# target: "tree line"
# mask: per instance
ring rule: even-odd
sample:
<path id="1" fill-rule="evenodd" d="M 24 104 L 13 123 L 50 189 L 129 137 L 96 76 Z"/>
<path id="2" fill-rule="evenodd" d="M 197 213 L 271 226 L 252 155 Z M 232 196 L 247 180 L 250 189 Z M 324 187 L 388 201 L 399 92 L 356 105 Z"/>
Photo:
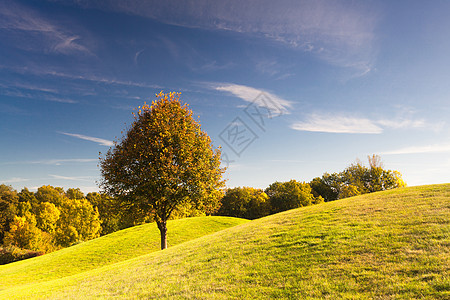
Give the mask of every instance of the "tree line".
<path id="1" fill-rule="evenodd" d="M 226 190 L 225 194 L 221 201 L 221 205 L 217 213 L 219 215 L 224 215 L 250 219 L 254 219 L 287 210 L 324 202 L 332 201 L 358 195 L 407 186 L 403 180 L 400 172 L 384 169 L 381 159 L 378 155 L 373 155 L 368 157 L 369 165 L 368 167 L 358 160 L 342 171 L 338 173 L 324 173 L 322 177 L 317 177 L 308 183 L 292 180 L 285 182 L 275 182 L 265 189 L 257 189 L 250 187 L 239 187 Z"/>
<path id="2" fill-rule="evenodd" d="M 31 192 L 25 187 L 20 193 L 5 185 L 0 185 L 0 244 L 14 252 L 22 253 L 19 249 L 31 250 L 38 254 L 48 253 L 77 243 L 98 237 L 102 231 L 100 215 L 97 208 L 88 199 L 91 195 L 86 196 L 78 189 L 69 189 L 65 191 L 60 187 L 44 186 L 38 188 L 36 192 Z M 4 254 L 9 252 L 2 248 Z"/>
<path id="3" fill-rule="evenodd" d="M 106 193 L 93 192 L 86 195 L 78 188 L 71 188 L 65 191 L 61 187 L 43 186 L 31 193 L 26 187 L 20 193 L 6 185 L 0 185 L 0 244 L 9 249 L 25 249 L 41 253 L 47 253 L 129 227 L 154 221 L 152 211 L 144 210 L 138 205 L 126 198 L 108 196 Z M 296 208 L 368 193 L 406 186 L 399 171 L 385 170 L 378 155 L 369 156 L 369 167 L 357 161 L 339 173 L 325 173 L 309 182 L 300 182 L 294 179 L 284 182 L 274 182 L 265 189 L 246 187 L 227 188 L 219 202 L 212 208 L 199 208 L 187 202 L 177 207 L 171 214 L 171 219 L 178 218 L 207 215 L 229 216 L 253 219 Z"/>

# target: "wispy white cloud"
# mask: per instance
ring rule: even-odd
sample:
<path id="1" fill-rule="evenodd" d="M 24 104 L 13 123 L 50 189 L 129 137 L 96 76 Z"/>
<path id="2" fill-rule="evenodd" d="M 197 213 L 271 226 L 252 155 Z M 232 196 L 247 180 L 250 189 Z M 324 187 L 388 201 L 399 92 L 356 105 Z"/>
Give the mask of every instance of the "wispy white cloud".
<path id="1" fill-rule="evenodd" d="M 267 74 L 271 76 L 273 76 L 279 74 L 281 71 L 279 65 L 279 63 L 275 60 L 262 59 L 257 62 L 255 66 L 257 71 L 258 71 L 263 74 Z"/>
<path id="2" fill-rule="evenodd" d="M 429 123 L 423 119 L 414 119 L 411 117 L 400 117 L 389 119 L 372 119 L 360 117 L 349 116 L 345 114 L 336 114 L 332 115 L 328 114 L 311 114 L 306 117 L 306 120 L 296 122 L 291 125 L 291 128 L 296 130 L 303 131 L 338 133 L 349 133 L 372 134 L 379 134 L 388 129 L 400 130 L 421 129 L 430 129 L 434 130 L 442 127 L 442 124 L 433 124 Z"/>
<path id="3" fill-rule="evenodd" d="M 67 163 L 84 163 L 95 162 L 99 160 L 97 159 L 93 159 L 75 158 L 71 158 L 69 159 L 49 159 L 39 160 L 27 162 L 19 162 L 21 163 L 28 164 L 28 163 L 32 164 L 36 164 L 55 165 L 61 165 Z"/>
<path id="4" fill-rule="evenodd" d="M 70 54 L 74 52 L 78 52 L 92 54 L 86 47 L 76 42 L 81 39 L 79 36 L 64 36 L 66 35 L 60 33 L 58 36 L 59 37 L 61 41 L 55 45 L 54 44 L 53 51 L 58 52 L 66 54 Z"/>
<path id="5" fill-rule="evenodd" d="M 270 76 L 275 80 L 281 80 L 296 75 L 290 71 L 291 67 L 282 63 L 275 59 L 259 58 L 255 57 L 255 68 L 259 73 Z"/>
<path id="6" fill-rule="evenodd" d="M 210 84 L 210 88 L 220 91 L 229 93 L 247 102 L 252 103 L 258 106 L 266 108 L 274 112 L 279 112 L 279 114 L 284 114 L 289 113 L 289 109 L 293 106 L 291 102 L 266 91 L 248 86 L 229 83 L 214 83 Z M 265 97 L 261 97 L 262 94 Z"/>
<path id="7" fill-rule="evenodd" d="M 22 32 L 29 38 L 39 41 L 44 47 L 40 49 L 44 51 L 66 54 L 74 54 L 79 53 L 92 55 L 91 51 L 85 46 L 78 42 L 80 37 L 66 29 L 64 29 L 53 21 L 47 19 L 32 9 L 26 6 L 13 1 L 2 1 L 0 4 L 0 29 L 10 30 L 14 37 L 17 32 Z M 24 44 L 23 40 L 17 39 L 16 43 L 16 47 L 29 48 L 28 41 Z M 35 47 L 33 49 L 40 48 Z"/>
<path id="8" fill-rule="evenodd" d="M 16 87 L 17 88 L 33 91 L 49 93 L 55 93 L 59 92 L 55 89 L 49 88 L 47 88 L 40 86 L 33 85 L 28 83 L 14 82 L 13 84 L 9 83 L 8 85 L 2 84 L 0 82 L 0 87 L 5 88 L 12 86 Z"/>
<path id="9" fill-rule="evenodd" d="M 360 118 L 341 116 L 326 116 L 315 114 L 313 114 L 308 117 L 306 121 L 301 122 L 297 122 L 291 125 L 291 129 L 302 131 L 318 132 L 337 133 L 346 133 L 369 134 L 377 134 L 382 133 L 383 129 L 372 121 L 366 118 Z"/>
<path id="10" fill-rule="evenodd" d="M 399 129 L 418 128 L 422 128 L 426 126 L 426 124 L 425 120 L 421 119 L 422 120 L 414 120 L 408 119 L 392 120 L 385 119 L 381 120 L 378 120 L 377 123 L 382 126 L 395 129 Z"/>
<path id="11" fill-rule="evenodd" d="M 435 121 L 431 122 L 421 118 L 422 114 L 416 109 L 410 106 L 402 104 L 394 104 L 393 107 L 393 111 L 395 111 L 395 115 L 389 118 L 385 116 L 374 121 L 379 125 L 385 128 L 400 130 L 415 129 L 423 129 L 435 131 L 441 131 L 445 125 L 445 122 L 441 121 Z"/>
<path id="12" fill-rule="evenodd" d="M 50 76 L 58 78 L 65 79 L 85 81 L 102 84 L 113 85 L 119 85 L 131 87 L 135 87 L 155 89 L 163 89 L 164 87 L 154 84 L 150 84 L 146 83 L 127 80 L 122 80 L 115 78 L 101 77 L 90 74 L 85 74 L 79 73 L 77 74 L 54 70 L 47 68 L 45 69 L 38 66 L 34 66 L 32 65 L 24 67 L 10 66 L 1 66 L 0 64 L 0 69 L 5 69 L 13 72 L 18 74 L 42 76 Z M 9 85 L 17 86 L 21 88 L 24 84 L 17 83 L 15 82 Z M 47 90 L 49 92 L 59 92 L 55 89 L 45 89 L 41 91 Z"/>
<path id="13" fill-rule="evenodd" d="M 377 124 L 387 128 L 396 129 L 428 129 L 434 131 L 439 131 L 445 126 L 445 122 L 436 122 L 432 123 L 427 121 L 423 119 L 401 118 L 393 119 L 390 120 L 386 119 L 376 120 Z"/>
<path id="14" fill-rule="evenodd" d="M 0 185 L 1 183 L 6 184 L 22 182 L 30 180 L 28 179 L 23 178 L 15 177 L 13 178 L 12 178 L 4 180 L 0 180 Z"/>
<path id="15" fill-rule="evenodd" d="M 232 62 L 228 62 L 223 64 L 221 64 L 214 60 L 210 60 L 203 58 L 202 58 L 201 62 L 198 66 L 194 61 L 188 63 L 189 68 L 193 71 L 196 72 L 210 72 L 214 71 L 221 70 L 229 69 L 236 66 L 236 64 Z"/>
<path id="16" fill-rule="evenodd" d="M 0 163 L 0 165 L 26 165 L 30 164 L 43 165 L 53 165 L 58 166 L 63 164 L 80 163 L 84 163 L 97 162 L 99 158 L 63 158 L 61 159 L 58 158 L 54 159 L 44 159 L 28 161 L 12 161 Z"/>
<path id="17" fill-rule="evenodd" d="M 50 94 L 47 92 L 41 92 L 39 91 L 32 93 L 8 87 L 8 88 L 3 89 L 0 93 L 2 95 L 14 97 L 24 98 L 31 99 L 41 99 L 47 101 L 72 104 L 78 103 L 78 101 L 72 99 L 66 98 L 61 97 Z"/>
<path id="18" fill-rule="evenodd" d="M 80 134 L 68 133 L 64 132 L 60 132 L 58 133 L 62 134 L 80 139 L 98 143 L 99 144 L 103 146 L 107 146 L 110 147 L 114 145 L 113 141 L 108 140 L 100 138 L 93 137 Z"/>
<path id="19" fill-rule="evenodd" d="M 72 99 L 59 97 L 57 96 L 49 95 L 47 96 L 40 97 L 44 100 L 49 101 L 55 102 L 62 103 L 74 104 L 79 102 L 77 101 Z"/>
<path id="20" fill-rule="evenodd" d="M 107 84 L 111 84 L 136 87 L 147 88 L 158 89 L 162 88 L 160 85 L 143 83 L 141 82 L 130 81 L 126 81 L 118 79 L 114 79 L 110 78 L 93 76 L 87 75 L 78 75 L 80 76 L 55 72 L 51 75 L 62 77 L 77 79 L 94 82 L 102 83 Z"/>
<path id="21" fill-rule="evenodd" d="M 31 70 L 29 67 L 25 69 L 14 69 L 19 73 L 29 73 L 37 75 L 43 75 L 69 79 L 76 80 L 86 81 L 111 85 L 119 85 L 136 87 L 158 89 L 163 87 L 153 84 L 148 84 L 140 82 L 128 81 L 117 79 L 104 77 L 100 77 L 87 74 L 71 74 L 57 71 L 49 70 L 35 69 Z"/>
<path id="22" fill-rule="evenodd" d="M 406 147 L 394 150 L 382 152 L 379 154 L 384 155 L 391 155 L 406 154 L 410 154 L 431 153 L 437 153 L 450 152 L 450 144 L 435 144 L 431 145 L 417 146 Z"/>
<path id="23" fill-rule="evenodd" d="M 29 75 L 47 79 L 46 85 L 41 87 L 31 84 L 22 79 L 22 76 L 13 76 L 4 78 L 4 83 L 0 83 L 0 95 L 30 99 L 72 104 L 80 103 L 85 97 L 99 94 L 99 85 L 108 89 L 101 89 L 102 96 L 116 97 L 122 100 L 125 99 L 142 100 L 147 98 L 149 89 L 159 91 L 165 89 L 162 86 L 155 84 L 129 80 L 123 80 L 106 76 L 98 76 L 94 75 L 88 70 L 78 72 L 69 70 L 59 71 L 52 68 L 42 68 L 32 64 L 26 67 L 14 66 L 0 66 L 0 70 L 3 69 L 21 75 L 25 75 L 29 79 Z M 144 91 L 138 91 L 128 88 L 138 88 Z M 127 105 L 122 101 L 124 103 L 118 105 Z M 144 97 L 140 95 L 147 95 Z"/>
<path id="24" fill-rule="evenodd" d="M 58 165 L 74 163 L 84 163 L 97 162 L 98 158 L 87 159 L 85 158 L 70 158 L 66 159 L 45 159 L 29 161 L 15 161 L 17 162 L 12 161 L 0 163 L 2 165 L 20 165 L 35 164 L 54 165 Z"/>
<path id="25" fill-rule="evenodd" d="M 49 174 L 49 176 L 53 179 L 57 179 L 73 181 L 92 181 L 92 177 L 88 176 L 63 176 L 59 175 Z"/>
<path id="26" fill-rule="evenodd" d="M 143 1 L 135 0 L 121 1 L 108 0 L 100 2 L 70 1 L 86 7 L 117 11 L 129 14 L 139 15 L 166 23 L 193 28 L 201 28 L 233 31 L 245 34 L 251 34 L 280 42 L 317 56 L 331 64 L 358 69 L 361 74 L 370 71 L 376 49 L 375 42 L 375 32 L 379 17 L 378 8 L 373 2 L 357 3 L 349 1 L 306 0 L 290 1 L 279 1 L 263 0 L 256 3 L 250 0 L 215 1 L 213 6 L 209 1 L 187 0 L 183 1 L 177 0 L 160 1 L 156 0 Z"/>
<path id="27" fill-rule="evenodd" d="M 283 163 L 289 163 L 287 164 L 294 163 L 305 163 L 309 161 L 305 160 L 299 160 L 291 159 L 293 160 L 289 159 L 270 159 L 272 160 L 268 160 L 268 162 Z"/>
<path id="28" fill-rule="evenodd" d="M 138 61 L 139 57 L 145 50 L 146 49 L 141 49 L 143 50 L 139 50 L 138 53 L 137 51 L 134 57 L 134 61 L 135 65 L 138 65 Z"/>

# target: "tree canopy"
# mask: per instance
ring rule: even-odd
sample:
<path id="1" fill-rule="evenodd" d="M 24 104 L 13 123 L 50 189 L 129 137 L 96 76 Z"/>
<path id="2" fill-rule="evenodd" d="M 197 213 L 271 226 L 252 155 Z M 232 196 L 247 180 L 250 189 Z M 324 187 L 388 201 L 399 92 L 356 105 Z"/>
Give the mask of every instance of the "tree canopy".
<path id="1" fill-rule="evenodd" d="M 140 107 L 134 115 L 134 121 L 126 133 L 100 160 L 102 179 L 101 186 L 108 194 L 136 204 L 154 218 L 161 232 L 161 249 L 167 248 L 166 232 L 167 232 L 166 222 L 174 210 L 181 205 L 189 203 L 196 208 L 211 212 L 216 209 L 222 193 L 221 189 L 224 184 L 222 177 L 224 170 L 220 166 L 220 149 L 214 150 L 209 136 L 202 130 L 199 122 L 193 118 L 193 113 L 186 104 L 182 104 L 179 99 L 180 94 L 174 92 L 166 94 L 160 92 L 153 104 Z"/>
<path id="2" fill-rule="evenodd" d="M 291 180 L 287 182 L 276 182 L 271 184 L 265 191 L 268 196 L 269 196 L 272 213 L 276 213 L 287 210 L 301 207 L 319 203 L 323 202 L 323 198 L 319 196 L 315 197 L 312 193 L 311 186 L 307 183 L 302 183 L 295 180 Z"/>
<path id="3" fill-rule="evenodd" d="M 16 191 L 12 189 L 12 187 L 2 184 L 0 186 L 0 243 L 2 243 L 5 235 L 10 229 L 10 224 L 14 219 L 16 213 L 16 209 L 18 202 L 18 196 Z"/>
<path id="4" fill-rule="evenodd" d="M 235 187 L 227 190 L 224 197 L 222 199 L 220 208 L 217 213 L 219 215 L 236 217 L 250 219 L 254 219 L 269 215 L 270 213 L 270 205 L 268 196 L 263 190 L 250 187 Z"/>
<path id="5" fill-rule="evenodd" d="M 0 185 L 0 229 L 1 236 L 0 244 L 6 247 L 39 251 L 39 253 L 46 253 L 84 241 L 98 237 L 101 229 L 101 222 L 96 208 L 87 200 L 79 189 L 69 189 L 66 194 L 62 188 L 49 186 L 42 186 L 34 193 L 25 188 L 19 194 L 9 186 Z M 77 197 L 70 199 L 75 193 Z"/>
<path id="6" fill-rule="evenodd" d="M 331 201 L 348 197 L 406 186 L 406 184 L 403 180 L 400 172 L 391 170 L 384 169 L 380 156 L 376 155 L 368 156 L 369 167 L 364 166 L 362 162 L 358 160 L 349 166 L 343 171 L 339 173 L 326 173 L 321 177 L 314 178 L 310 183 L 314 194 L 322 196 L 327 201 Z"/>

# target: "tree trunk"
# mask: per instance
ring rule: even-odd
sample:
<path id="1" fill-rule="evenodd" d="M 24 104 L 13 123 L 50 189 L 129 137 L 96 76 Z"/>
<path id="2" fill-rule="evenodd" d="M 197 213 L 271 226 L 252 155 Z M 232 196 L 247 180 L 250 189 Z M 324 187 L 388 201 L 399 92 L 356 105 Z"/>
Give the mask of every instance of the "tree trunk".
<path id="1" fill-rule="evenodd" d="M 167 225 L 166 220 L 160 220 L 162 221 L 157 221 L 158 229 L 160 230 L 161 240 L 161 250 L 166 249 L 167 247 Z"/>

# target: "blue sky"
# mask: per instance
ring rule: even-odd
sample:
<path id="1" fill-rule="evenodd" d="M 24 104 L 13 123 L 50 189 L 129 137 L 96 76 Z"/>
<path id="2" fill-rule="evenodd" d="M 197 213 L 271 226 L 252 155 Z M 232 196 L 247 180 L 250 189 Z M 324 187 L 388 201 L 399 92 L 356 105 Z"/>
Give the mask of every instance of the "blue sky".
<path id="1" fill-rule="evenodd" d="M 264 188 L 273 182 L 293 179 L 308 181 L 327 172 L 339 172 L 358 158 L 364 161 L 371 154 L 380 154 L 386 168 L 399 170 L 409 185 L 450 182 L 450 45 L 450 1 L 165 1 L 16 1 L 0 0 L 0 181 L 19 190 L 25 187 L 32 189 L 48 184 L 65 188 L 78 187 L 87 192 L 97 190 L 99 152 L 105 153 L 131 122 L 133 109 L 152 100 L 159 91 L 178 91 L 200 119 L 203 128 L 211 137 L 215 146 L 222 146 L 228 186 L 249 186 Z"/>

